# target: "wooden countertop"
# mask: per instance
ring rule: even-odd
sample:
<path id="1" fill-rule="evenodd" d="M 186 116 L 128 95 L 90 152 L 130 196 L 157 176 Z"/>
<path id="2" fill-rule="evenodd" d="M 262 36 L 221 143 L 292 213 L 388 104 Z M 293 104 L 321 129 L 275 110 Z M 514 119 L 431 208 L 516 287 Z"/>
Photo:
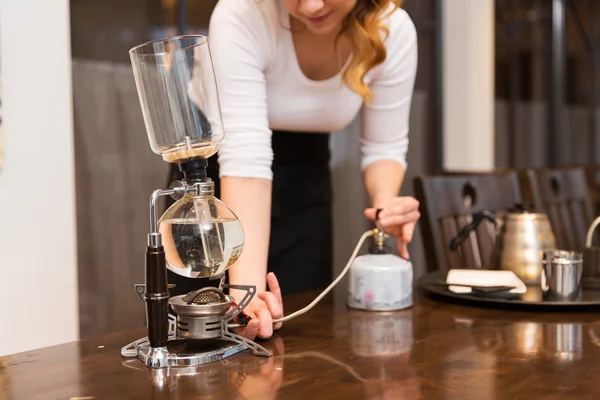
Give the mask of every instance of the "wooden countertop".
<path id="1" fill-rule="evenodd" d="M 138 360 L 122 359 L 119 352 L 122 346 L 145 335 L 143 330 L 116 333 L 0 358 L 0 399 L 7 399 L 268 399 L 511 399 L 596 399 L 600 397 L 600 325 L 597 314 L 589 313 L 572 314 L 526 313 L 479 309 L 441 303 L 415 295 L 415 306 L 408 310 L 392 313 L 366 312 L 346 309 L 342 290 L 335 297 L 330 295 L 310 313 L 288 322 L 271 340 L 260 342 L 275 354 L 270 359 L 243 353 L 223 361 L 197 368 L 195 376 L 182 369 L 156 370 L 144 368 Z M 285 304 L 287 313 L 300 308 L 314 298 L 314 293 L 287 297 Z"/>

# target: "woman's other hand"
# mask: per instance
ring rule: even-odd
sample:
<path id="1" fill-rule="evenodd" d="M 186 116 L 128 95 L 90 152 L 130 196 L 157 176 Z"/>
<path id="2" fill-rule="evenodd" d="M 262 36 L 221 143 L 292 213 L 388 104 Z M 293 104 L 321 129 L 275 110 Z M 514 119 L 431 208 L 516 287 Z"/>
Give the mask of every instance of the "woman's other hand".
<path id="1" fill-rule="evenodd" d="M 271 338 L 273 331 L 281 328 L 282 323 L 273 324 L 273 320 L 283 317 L 283 305 L 280 287 L 277 279 L 273 272 L 266 275 L 269 291 L 259 292 L 244 310 L 251 318 L 247 326 L 236 331 L 236 333 L 241 335 L 251 340 L 257 337 L 263 339 Z"/>
<path id="2" fill-rule="evenodd" d="M 419 203 L 415 198 L 407 196 L 401 196 L 393 198 L 384 205 L 379 215 L 380 224 L 385 233 L 395 238 L 400 256 L 407 260 L 410 259 L 407 246 L 412 240 L 416 224 L 420 216 L 419 209 Z M 376 212 L 376 208 L 369 208 L 365 210 L 365 216 L 375 222 Z"/>

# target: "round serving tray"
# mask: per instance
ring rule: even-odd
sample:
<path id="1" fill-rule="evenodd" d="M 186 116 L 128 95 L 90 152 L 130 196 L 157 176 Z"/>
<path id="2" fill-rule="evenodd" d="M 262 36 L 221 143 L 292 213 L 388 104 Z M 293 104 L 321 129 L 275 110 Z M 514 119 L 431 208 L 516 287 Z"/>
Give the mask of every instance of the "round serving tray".
<path id="1" fill-rule="evenodd" d="M 507 297 L 484 295 L 479 294 L 477 295 L 451 292 L 446 286 L 437 284 L 446 280 L 447 272 L 435 272 L 427 275 L 420 279 L 417 286 L 420 293 L 433 299 L 478 307 L 531 311 L 549 311 L 553 312 L 566 311 L 596 311 L 600 310 L 600 280 L 596 279 L 584 279 L 581 300 L 568 302 L 550 301 L 543 301 L 542 294 L 540 287 L 528 287 L 527 293 L 513 297 L 507 298 Z"/>

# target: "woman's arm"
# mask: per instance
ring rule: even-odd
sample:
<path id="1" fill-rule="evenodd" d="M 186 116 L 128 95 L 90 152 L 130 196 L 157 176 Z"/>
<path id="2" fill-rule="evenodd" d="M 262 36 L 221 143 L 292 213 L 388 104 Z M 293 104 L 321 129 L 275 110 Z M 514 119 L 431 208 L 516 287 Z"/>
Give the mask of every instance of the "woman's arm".
<path id="1" fill-rule="evenodd" d="M 257 336 L 268 339 L 272 334 L 274 329 L 281 328 L 281 322 L 273 328 L 272 319 L 283 317 L 283 306 L 278 282 L 273 274 L 267 277 L 267 264 L 270 233 L 271 200 L 272 180 L 257 178 L 231 177 L 222 177 L 221 182 L 221 199 L 233 209 L 243 225 L 245 237 L 244 249 L 239 259 L 229 270 L 229 281 L 234 284 L 255 285 L 257 295 L 245 310 L 255 319 L 239 333 L 250 338 Z M 238 290 L 230 290 L 230 294 L 239 302 L 245 293 Z M 268 280 L 270 292 L 266 292 L 266 284 Z"/>
<path id="2" fill-rule="evenodd" d="M 371 200 L 372 208 L 365 210 L 365 216 L 374 221 L 376 217 L 376 209 L 380 208 L 384 210 L 379 215 L 380 222 L 383 229 L 395 239 L 400 256 L 408 260 L 410 257 L 407 246 L 411 242 L 416 222 L 420 217 L 418 201 L 411 197 L 397 197 L 404 177 L 404 167 L 398 162 L 391 160 L 380 160 L 372 163 L 365 168 L 365 184 Z"/>
<path id="3" fill-rule="evenodd" d="M 383 208 L 394 198 L 398 196 L 405 174 L 403 165 L 396 161 L 392 160 L 377 160 L 365 167 L 364 174 L 364 179 L 366 188 L 370 198 L 370 202 L 373 208 Z"/>
<path id="4" fill-rule="evenodd" d="M 242 223 L 245 236 L 245 245 L 239 260 L 229 269 L 229 278 L 232 283 L 255 285 L 258 293 L 266 290 L 266 280 L 270 227 L 271 195 L 272 185 L 270 180 L 258 178 L 228 177 L 223 177 L 221 181 L 221 199 L 232 208 Z"/>
<path id="5" fill-rule="evenodd" d="M 396 239 L 400 255 L 408 259 L 407 243 L 411 241 L 415 225 L 419 217 L 417 201 L 410 197 L 398 197 L 406 169 L 406 155 L 408 148 L 409 116 L 417 65 L 417 42 L 415 27 L 405 10 L 397 10 L 388 18 L 389 36 L 386 41 L 387 58 L 374 72 L 374 78 L 370 85 L 373 95 L 373 102 L 363 109 L 361 148 L 365 185 L 370 197 L 372 208 L 365 210 L 365 215 L 374 221 L 376 208 L 383 208 L 380 217 L 383 228 Z"/>
<path id="6" fill-rule="evenodd" d="M 270 227 L 272 165 L 273 155 L 268 118 L 265 69 L 272 52 L 269 31 L 256 2 L 243 0 L 220 0 L 212 13 L 209 34 L 219 93 L 225 136 L 218 154 L 221 183 L 221 198 L 241 220 L 245 234 L 245 244 L 240 258 L 229 270 L 229 283 L 256 286 L 257 294 L 245 311 L 254 319 L 239 333 L 250 338 L 257 336 L 266 338 L 272 335 L 273 329 L 272 319 L 282 317 L 283 311 L 277 280 L 272 276 L 266 277 Z M 239 301 L 243 293 L 232 289 L 231 294 Z M 266 281 L 269 285 L 270 292 L 265 291 Z"/>

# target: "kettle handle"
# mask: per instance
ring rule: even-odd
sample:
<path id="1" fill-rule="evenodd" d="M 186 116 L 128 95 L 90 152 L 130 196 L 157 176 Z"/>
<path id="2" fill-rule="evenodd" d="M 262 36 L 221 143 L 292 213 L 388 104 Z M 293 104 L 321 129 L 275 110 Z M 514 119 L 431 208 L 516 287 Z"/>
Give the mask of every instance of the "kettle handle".
<path id="1" fill-rule="evenodd" d="M 465 226 L 458 232 L 457 236 L 450 240 L 450 251 L 456 251 L 461 243 L 468 237 L 470 233 L 476 229 L 483 220 L 487 220 L 497 225 L 497 218 L 493 214 L 488 211 L 483 211 L 473 214 L 473 221 Z"/>
<path id="2" fill-rule="evenodd" d="M 592 247 L 592 241 L 594 232 L 598 225 L 600 225 L 600 217 L 597 217 L 593 222 L 589 228 L 587 232 L 586 239 L 586 248 L 588 248 Z"/>

